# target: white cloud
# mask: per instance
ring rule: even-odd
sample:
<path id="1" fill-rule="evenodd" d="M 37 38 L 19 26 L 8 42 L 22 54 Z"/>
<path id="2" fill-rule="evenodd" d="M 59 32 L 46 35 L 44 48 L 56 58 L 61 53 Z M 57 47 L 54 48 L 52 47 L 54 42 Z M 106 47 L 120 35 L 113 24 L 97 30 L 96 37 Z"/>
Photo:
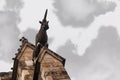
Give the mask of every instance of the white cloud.
<path id="1" fill-rule="evenodd" d="M 120 53 L 119 55 L 120 49 L 119 50 L 120 44 L 120 38 L 118 34 L 116 29 L 113 27 L 101 27 L 99 31 L 98 35 L 96 39 L 92 40 L 92 44 L 88 47 L 84 55 L 82 56 L 75 55 L 76 52 L 71 52 L 73 51 L 77 51 L 76 47 L 75 46 L 70 40 L 68 41 L 63 45 L 58 48 L 57 52 L 61 55 L 66 58 L 66 68 L 71 78 L 72 77 L 76 79 L 74 80 L 81 80 L 79 79 L 86 80 L 118 80 L 120 79 L 119 75 L 120 73 L 119 66 L 120 68 Z"/>
<path id="2" fill-rule="evenodd" d="M 115 8 L 116 4 L 113 2 L 108 1 L 104 0 L 99 0 L 101 1 L 97 0 L 64 0 L 66 1 L 62 0 L 58 1 L 55 0 L 54 5 L 54 6 L 56 10 L 55 12 L 58 17 L 60 21 L 64 26 L 68 25 L 72 25 L 74 27 L 88 26 L 92 21 L 93 23 L 93 21 L 95 17 L 96 16 L 107 13 L 108 12 L 113 11 Z"/>
<path id="3" fill-rule="evenodd" d="M 11 70 L 12 66 L 10 65 L 13 65 L 4 61 L 0 61 L 0 72 L 7 72 Z"/>
<path id="4" fill-rule="evenodd" d="M 81 65 L 80 68 L 82 71 L 80 73 L 81 75 L 77 78 L 84 80 L 97 80 L 95 79 L 100 80 L 119 80 L 120 78 L 118 74 L 120 73 L 119 66 L 120 68 L 120 58 L 119 60 L 120 54 L 119 55 L 120 49 L 119 51 L 120 43 L 120 39 L 116 29 L 112 27 L 102 27 L 101 29 L 100 27 L 99 33 L 97 38 L 93 40 L 91 46 L 88 47 L 85 54 L 81 57 L 80 62 Z M 82 66 L 84 67 L 81 67 Z"/>
<path id="5" fill-rule="evenodd" d="M 12 58 L 16 55 L 14 55 L 16 52 L 19 45 L 19 40 L 18 36 L 20 33 L 19 28 L 18 30 L 17 26 L 20 20 L 19 13 L 19 12 L 22 7 L 22 3 L 21 1 L 11 0 L 4 0 L 6 1 L 6 5 L 4 6 L 4 10 L 1 10 L 0 13 L 0 66 L 4 66 L 4 67 L 1 67 L 0 70 L 0 71 L 4 71 L 5 70 L 5 71 L 11 68 Z M 3 68 L 5 69 L 1 69 Z"/>
<path id="6" fill-rule="evenodd" d="M 0 0 L 0 11 L 3 11 L 4 9 L 4 7 L 6 3 L 5 4 L 5 0 Z"/>
<path id="7" fill-rule="evenodd" d="M 97 18 L 99 19 L 95 22 L 101 24 L 101 25 L 110 26 L 111 25 L 115 27 L 115 29 L 116 27 L 120 36 L 120 26 L 119 28 L 120 24 L 120 21 L 119 23 L 120 19 L 120 1 L 118 1 L 116 0 L 117 7 L 116 8 L 114 11 L 114 12 L 107 13 L 106 15 L 101 15 L 101 16 Z"/>
<path id="8" fill-rule="evenodd" d="M 16 51 L 16 47 L 17 48 L 19 43 L 18 42 L 19 40 L 18 39 L 19 31 L 17 27 L 16 28 L 17 24 L 16 26 L 17 19 L 15 16 L 15 13 L 13 12 L 8 12 L 10 11 L 6 12 L 0 12 L 0 18 L 1 16 L 0 23 L 0 27 L 1 25 L 0 30 L 0 52 L 1 56 L 0 54 L 0 60 L 4 60 L 5 61 L 10 62 L 13 60 L 11 58 L 13 57 Z M 14 21 L 15 19 L 16 21 Z"/>
<path id="9" fill-rule="evenodd" d="M 21 11 L 20 15 L 21 19 L 21 23 L 19 25 L 19 29 L 22 31 L 24 31 L 28 28 L 39 29 L 40 23 L 39 25 L 39 20 L 42 20 L 44 15 L 45 10 L 48 9 L 49 10 L 48 15 L 52 14 L 51 13 L 52 9 L 52 4 L 51 6 L 52 2 L 51 0 L 23 0 L 24 2 L 24 7 Z M 48 18 L 49 16 L 46 17 Z"/>

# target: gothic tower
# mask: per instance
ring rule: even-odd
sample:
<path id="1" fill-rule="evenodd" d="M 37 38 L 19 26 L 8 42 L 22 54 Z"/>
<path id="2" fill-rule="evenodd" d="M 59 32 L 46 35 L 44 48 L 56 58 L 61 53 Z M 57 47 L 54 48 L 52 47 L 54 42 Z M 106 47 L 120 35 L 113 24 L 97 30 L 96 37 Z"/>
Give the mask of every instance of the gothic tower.
<path id="1" fill-rule="evenodd" d="M 48 48 L 48 40 L 47 31 L 49 28 L 48 21 L 46 19 L 47 15 L 47 11 L 46 9 L 45 15 L 42 21 L 39 21 L 41 25 L 40 29 L 36 36 L 35 43 L 35 45 L 34 45 L 27 40 L 26 38 L 22 37 L 23 38 L 19 40 L 23 43 L 22 44 L 18 50 L 18 53 L 17 53 L 15 58 L 13 58 L 14 62 L 13 69 L 12 67 L 13 71 L 12 76 L 12 80 L 70 80 L 70 78 L 64 67 L 65 65 L 65 59 L 57 54 L 57 53 L 54 52 Z"/>

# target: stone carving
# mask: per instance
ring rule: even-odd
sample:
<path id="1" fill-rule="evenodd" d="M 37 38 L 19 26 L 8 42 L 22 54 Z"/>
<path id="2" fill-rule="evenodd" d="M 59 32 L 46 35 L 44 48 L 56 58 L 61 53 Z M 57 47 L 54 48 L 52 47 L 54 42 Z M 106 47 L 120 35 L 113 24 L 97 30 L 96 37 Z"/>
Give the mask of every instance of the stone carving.
<path id="1" fill-rule="evenodd" d="M 36 41 L 35 46 L 38 46 L 40 44 L 43 46 L 48 46 L 47 41 L 48 41 L 48 37 L 46 32 L 49 28 L 48 22 L 50 22 L 46 20 L 47 15 L 47 11 L 46 9 L 45 15 L 42 21 L 39 21 L 39 22 L 41 25 L 41 27 L 39 31 L 36 36 Z"/>
<path id="2" fill-rule="evenodd" d="M 47 11 L 49 10 L 46 10 L 44 17 L 42 21 L 39 21 L 39 22 L 41 25 L 41 27 L 39 31 L 36 36 L 35 45 L 36 49 L 35 47 L 33 58 L 36 57 L 37 57 L 39 53 L 41 48 L 42 48 L 42 46 L 48 47 L 48 42 L 47 44 L 48 40 L 47 31 L 49 28 L 49 24 L 48 26 L 49 21 L 46 20 L 47 15 Z M 33 60 L 34 60 L 35 59 L 33 59 Z"/>

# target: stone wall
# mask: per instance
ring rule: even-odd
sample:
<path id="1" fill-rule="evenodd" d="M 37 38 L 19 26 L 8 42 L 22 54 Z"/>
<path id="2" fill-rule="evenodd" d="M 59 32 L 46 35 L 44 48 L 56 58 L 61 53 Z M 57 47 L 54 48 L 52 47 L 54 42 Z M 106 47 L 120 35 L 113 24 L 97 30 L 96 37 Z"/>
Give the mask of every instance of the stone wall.
<path id="1" fill-rule="evenodd" d="M 0 80 L 11 80 L 12 76 L 12 72 L 1 72 L 0 75 Z"/>

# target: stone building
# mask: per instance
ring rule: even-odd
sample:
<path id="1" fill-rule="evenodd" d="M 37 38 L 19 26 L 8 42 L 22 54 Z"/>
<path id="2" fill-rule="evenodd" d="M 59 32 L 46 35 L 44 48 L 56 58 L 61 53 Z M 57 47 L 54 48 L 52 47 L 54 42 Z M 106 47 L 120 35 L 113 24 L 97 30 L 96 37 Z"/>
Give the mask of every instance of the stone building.
<path id="1" fill-rule="evenodd" d="M 33 80 L 34 68 L 33 61 L 32 60 L 33 52 L 35 48 L 36 47 L 32 44 L 28 42 L 28 40 L 23 37 L 21 40 L 22 42 L 22 44 L 18 50 L 18 53 L 17 53 L 15 58 L 13 58 L 14 62 L 13 68 L 12 79 L 13 80 Z"/>
<path id="2" fill-rule="evenodd" d="M 36 36 L 36 38 L 35 45 L 31 43 L 24 37 L 23 36 L 20 40 L 22 44 L 18 50 L 18 53 L 14 54 L 16 55 L 14 59 L 13 57 L 14 62 L 12 70 L 13 70 L 13 72 L 7 73 L 2 76 L 1 75 L 0 73 L 0 80 L 71 80 L 69 76 L 64 67 L 65 63 L 65 59 L 57 54 L 57 53 L 54 52 L 48 48 L 48 44 L 47 41 L 48 43 L 47 31 L 49 28 L 48 21 L 46 19 L 47 15 L 47 11 L 46 9 L 45 15 L 42 21 L 40 21 L 41 27 L 39 31 Z M 9 77 L 5 77 L 8 75 L 9 75 Z"/>
<path id="3" fill-rule="evenodd" d="M 0 80 L 11 80 L 12 74 L 12 72 L 1 72 L 0 75 Z"/>

